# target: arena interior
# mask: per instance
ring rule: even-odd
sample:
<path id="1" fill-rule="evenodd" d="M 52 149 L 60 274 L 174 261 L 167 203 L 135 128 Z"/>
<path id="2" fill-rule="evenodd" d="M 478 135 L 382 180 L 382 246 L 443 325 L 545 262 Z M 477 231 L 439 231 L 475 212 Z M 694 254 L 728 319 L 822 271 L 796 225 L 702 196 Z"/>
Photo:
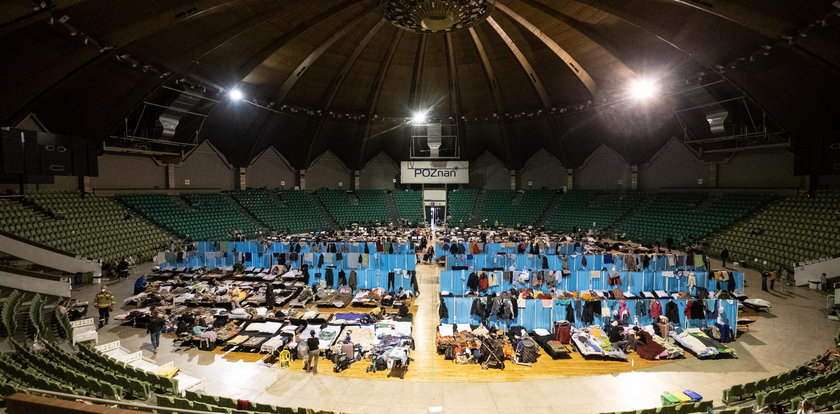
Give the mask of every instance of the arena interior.
<path id="1" fill-rule="evenodd" d="M 0 393 L 0 411 L 11 413 L 510 413 L 723 414 L 840 412 L 840 80 L 840 2 L 824 0 L 5 0 L 0 3 Z"/>

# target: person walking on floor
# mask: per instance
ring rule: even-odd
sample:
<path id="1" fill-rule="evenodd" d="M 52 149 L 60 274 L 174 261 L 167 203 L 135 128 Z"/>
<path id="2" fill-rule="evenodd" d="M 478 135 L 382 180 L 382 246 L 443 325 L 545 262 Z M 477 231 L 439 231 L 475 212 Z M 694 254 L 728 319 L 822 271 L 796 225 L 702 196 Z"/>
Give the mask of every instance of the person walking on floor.
<path id="1" fill-rule="evenodd" d="M 726 264 L 728 259 L 729 259 L 729 253 L 728 249 L 724 248 L 720 253 L 720 257 L 722 262 L 722 268 L 726 268 Z"/>
<path id="2" fill-rule="evenodd" d="M 100 292 L 94 297 L 94 305 L 99 311 L 99 328 L 101 328 L 108 323 L 110 311 L 112 310 L 115 303 L 114 295 L 107 289 L 107 286 L 103 285 Z"/>
<path id="3" fill-rule="evenodd" d="M 319 346 L 319 340 L 315 335 L 315 331 L 311 329 L 310 333 L 310 337 L 306 340 L 308 351 L 307 359 L 304 365 L 304 370 L 307 372 L 311 372 L 317 375 L 317 369 L 320 351 Z"/>
<path id="4" fill-rule="evenodd" d="M 155 313 L 152 317 L 147 324 L 147 331 L 150 335 L 151 342 L 153 349 L 153 353 L 156 354 L 159 346 L 161 332 L 164 326 L 165 322 L 162 313 Z"/>

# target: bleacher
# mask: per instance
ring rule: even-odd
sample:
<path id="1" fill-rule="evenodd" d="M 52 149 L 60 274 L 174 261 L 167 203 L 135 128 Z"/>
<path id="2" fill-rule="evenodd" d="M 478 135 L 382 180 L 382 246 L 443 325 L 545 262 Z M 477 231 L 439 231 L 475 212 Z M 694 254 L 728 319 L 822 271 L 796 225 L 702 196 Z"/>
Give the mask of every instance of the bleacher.
<path id="1" fill-rule="evenodd" d="M 478 194 L 478 190 L 470 189 L 458 189 L 460 190 L 449 191 L 447 195 L 447 214 L 450 218 L 448 221 L 450 226 L 464 227 L 470 225 L 470 220 L 472 212 L 475 206 L 476 199 Z"/>
<path id="2" fill-rule="evenodd" d="M 731 193 L 719 196 L 693 192 L 691 193 L 659 193 L 650 195 L 624 220 L 615 226 L 616 233 L 625 233 L 627 239 L 642 243 L 649 243 L 659 242 L 664 245 L 666 239 L 671 238 L 678 243 L 693 243 L 728 225 L 765 204 L 771 198 L 767 194 L 739 194 Z"/>
<path id="3" fill-rule="evenodd" d="M 725 414 L 739 414 L 743 412 L 752 413 L 755 408 L 765 407 L 770 404 L 777 404 L 783 406 L 786 411 L 795 413 L 804 399 L 811 399 L 821 411 L 840 411 L 840 362 L 827 363 L 827 357 L 831 351 L 824 353 L 805 363 L 786 372 L 759 380 L 733 386 L 723 390 L 722 401 L 730 407 L 717 412 Z M 816 363 L 823 364 L 826 368 L 825 372 L 815 373 L 810 368 Z M 834 347 L 840 346 L 840 334 L 835 339 Z"/>
<path id="4" fill-rule="evenodd" d="M 593 223 L 595 229 L 603 229 L 607 228 L 632 209 L 642 200 L 644 194 L 631 191 L 572 190 L 564 194 L 559 202 L 552 211 L 548 212 L 544 226 L 549 230 L 569 232 L 573 229 L 588 229 L 593 228 Z"/>
<path id="5" fill-rule="evenodd" d="M 392 193 L 393 198 L 398 214 L 403 221 L 415 225 L 424 221 L 423 204 L 423 196 L 421 191 L 411 190 L 394 190 Z"/>
<path id="6" fill-rule="evenodd" d="M 0 228 L 18 236 L 49 247 L 91 258 L 100 258 L 106 261 L 111 261 L 130 256 L 140 260 L 149 260 L 172 238 L 170 234 L 111 199 L 105 197 L 87 196 L 83 198 L 77 193 L 54 192 L 28 195 L 24 198 L 5 199 L 0 202 Z"/>
<path id="7" fill-rule="evenodd" d="M 239 402 L 233 398 L 201 394 L 179 383 L 178 376 L 171 378 L 140 367 L 150 366 L 148 358 L 144 364 L 136 366 L 137 362 L 122 362 L 101 349 L 82 344 L 73 346 L 65 340 L 71 335 L 67 316 L 57 304 L 65 299 L 14 289 L 0 289 L 0 309 L 3 321 L 2 335 L 13 352 L 0 353 L 0 407 L 6 396 L 16 393 L 24 393 L 31 388 L 53 392 L 125 402 L 135 401 L 173 409 L 154 408 L 156 412 L 178 413 L 178 409 L 190 409 L 210 412 L 229 413 L 293 413 L 306 411 L 300 408 L 282 407 L 250 401 L 246 410 L 237 410 Z M 25 340 L 21 335 L 21 327 L 25 327 Z M 38 329 L 33 335 L 28 332 L 30 328 Z"/>
<path id="8" fill-rule="evenodd" d="M 531 190 L 516 192 L 512 190 L 486 190 L 484 202 L 480 209 L 480 220 L 486 224 L 515 227 L 532 225 L 549 205 L 554 195 L 554 191 L 542 190 Z"/>
<path id="9" fill-rule="evenodd" d="M 189 235 L 191 240 L 228 240 L 233 237 L 231 232 L 237 230 L 242 232 L 246 237 L 253 238 L 268 230 L 255 220 L 234 200 L 225 194 L 217 193 L 201 193 L 187 194 L 180 196 L 172 196 L 164 194 L 153 193 L 151 194 L 127 194 L 119 197 L 124 203 L 165 228 L 182 237 Z"/>
<path id="10" fill-rule="evenodd" d="M 324 230 L 328 225 L 326 219 L 304 190 L 283 190 L 279 192 L 275 191 L 258 189 L 250 189 L 231 193 L 234 199 L 261 222 L 267 224 L 272 231 L 291 233 L 299 233 Z"/>
<path id="11" fill-rule="evenodd" d="M 710 252 L 717 256 L 724 248 L 728 249 L 732 261 L 751 262 L 758 258 L 759 263 L 767 262 L 766 267 L 771 268 L 783 267 L 791 270 L 794 263 L 834 255 L 840 253 L 840 190 L 817 190 L 814 197 L 800 196 L 787 197 L 776 201 L 755 214 L 714 236 L 710 242 Z"/>
<path id="12" fill-rule="evenodd" d="M 320 190 L 316 194 L 336 220 L 341 227 L 349 227 L 355 223 L 364 226 L 378 224 L 388 224 L 391 220 L 387 206 L 386 193 L 382 190 L 358 190 L 354 191 L 334 190 Z"/>

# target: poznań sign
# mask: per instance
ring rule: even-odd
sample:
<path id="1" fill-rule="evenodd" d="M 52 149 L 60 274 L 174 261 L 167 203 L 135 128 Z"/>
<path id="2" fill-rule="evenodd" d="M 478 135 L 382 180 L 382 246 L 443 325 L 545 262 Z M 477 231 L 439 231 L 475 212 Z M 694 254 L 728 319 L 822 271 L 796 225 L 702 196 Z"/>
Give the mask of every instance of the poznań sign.
<path id="1" fill-rule="evenodd" d="M 401 183 L 408 184 L 464 184 L 469 183 L 469 161 L 405 161 L 401 163 Z"/>

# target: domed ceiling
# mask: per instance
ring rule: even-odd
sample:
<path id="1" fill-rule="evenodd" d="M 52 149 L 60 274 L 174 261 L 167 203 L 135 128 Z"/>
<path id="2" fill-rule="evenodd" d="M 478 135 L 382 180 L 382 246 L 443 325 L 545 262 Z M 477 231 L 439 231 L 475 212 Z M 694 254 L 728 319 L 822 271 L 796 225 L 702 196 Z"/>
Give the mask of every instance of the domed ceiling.
<path id="1" fill-rule="evenodd" d="M 407 121 L 415 111 L 428 111 L 429 118 L 457 126 L 461 158 L 470 160 L 489 150 L 510 168 L 519 168 L 542 147 L 573 168 L 602 142 L 619 151 L 629 163 L 645 161 L 673 135 L 690 142 L 710 157 L 748 146 L 784 147 L 787 138 L 807 137 L 811 132 L 837 128 L 840 90 L 840 19 L 836 2 L 769 0 L 497 0 L 487 18 L 463 30 L 426 34 L 402 30 L 384 18 L 377 0 L 52 0 L 40 1 L 10 0 L 0 4 L 0 41 L 4 57 L 0 70 L 0 123 L 12 126 L 31 113 L 51 131 L 105 140 L 108 147 L 141 153 L 175 153 L 207 138 L 236 165 L 244 166 L 270 144 L 301 169 L 329 148 L 351 168 L 360 168 L 381 150 L 398 161 L 409 157 Z M 627 84 L 642 78 L 656 80 L 661 90 L 648 102 L 627 98 Z M 241 101 L 227 98 L 234 87 L 243 93 Z"/>

